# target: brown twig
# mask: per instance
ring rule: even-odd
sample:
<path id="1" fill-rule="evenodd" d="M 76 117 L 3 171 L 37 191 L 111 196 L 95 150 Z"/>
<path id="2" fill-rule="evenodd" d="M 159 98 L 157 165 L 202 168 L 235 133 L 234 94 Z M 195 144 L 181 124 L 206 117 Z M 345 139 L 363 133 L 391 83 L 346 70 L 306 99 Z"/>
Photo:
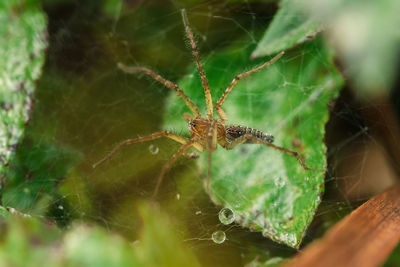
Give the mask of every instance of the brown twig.
<path id="1" fill-rule="evenodd" d="M 328 231 L 323 238 L 312 243 L 290 260 L 284 264 L 285 267 L 320 266 L 328 267 L 331 266 L 361 266 L 365 267 L 380 266 L 395 247 L 400 239 L 400 182 L 386 191 L 374 197 L 359 207 Z"/>

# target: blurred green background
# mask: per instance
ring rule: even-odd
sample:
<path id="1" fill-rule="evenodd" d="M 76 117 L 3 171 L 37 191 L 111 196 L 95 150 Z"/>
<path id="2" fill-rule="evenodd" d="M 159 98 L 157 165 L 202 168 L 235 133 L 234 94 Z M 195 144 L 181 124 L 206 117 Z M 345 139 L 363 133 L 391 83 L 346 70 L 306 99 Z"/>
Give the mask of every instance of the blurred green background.
<path id="1" fill-rule="evenodd" d="M 178 145 L 168 140 L 140 144 L 124 149 L 111 161 L 95 169 L 91 166 L 122 140 L 144 135 L 161 130 L 166 103 L 170 90 L 152 81 L 121 73 L 116 66 L 117 62 L 128 62 L 134 65 L 150 67 L 172 81 L 178 81 L 193 67 L 193 61 L 183 32 L 180 9 L 186 7 L 201 55 L 205 59 L 238 41 L 256 45 L 263 36 L 278 9 L 277 1 L 100 1 L 44 0 L 39 2 L 48 18 L 48 47 L 42 74 L 36 85 L 33 111 L 23 138 L 7 170 L 6 190 L 2 192 L 2 205 L 12 207 L 34 218 L 44 219 L 48 224 L 42 225 L 35 221 L 27 223 L 8 215 L 2 224 L 0 252 L 4 264 L 39 266 L 44 256 L 53 253 L 48 263 L 57 266 L 67 261 L 70 265 L 109 266 L 113 264 L 155 266 L 164 265 L 181 266 L 190 263 L 205 266 L 242 266 L 250 262 L 267 266 L 295 254 L 296 250 L 270 241 L 261 235 L 235 225 L 225 226 L 218 221 L 219 208 L 214 205 L 204 191 L 194 160 L 180 159 L 167 174 L 157 205 L 149 201 L 160 169 Z M 329 169 L 326 181 L 326 193 L 313 223 L 305 235 L 305 244 L 322 235 L 324 231 L 368 198 L 396 181 L 396 154 L 385 146 L 382 127 L 397 128 L 397 112 L 399 108 L 396 69 L 393 64 L 393 72 L 383 88 L 369 90 L 382 92 L 363 100 L 356 98 L 360 93 L 358 80 L 349 78 L 358 75 L 347 72 L 346 59 L 338 60 L 337 65 L 349 82 L 331 110 L 331 120 L 327 127 L 328 161 Z M 394 104 L 390 114 L 394 117 L 383 126 L 367 112 L 366 106 L 379 111 L 381 107 Z M 365 180 L 363 169 L 369 159 L 385 178 L 379 181 Z M 228 238 L 223 244 L 215 244 L 211 239 L 211 233 L 222 229 Z M 400 253 L 396 251 L 387 265 L 398 263 Z"/>

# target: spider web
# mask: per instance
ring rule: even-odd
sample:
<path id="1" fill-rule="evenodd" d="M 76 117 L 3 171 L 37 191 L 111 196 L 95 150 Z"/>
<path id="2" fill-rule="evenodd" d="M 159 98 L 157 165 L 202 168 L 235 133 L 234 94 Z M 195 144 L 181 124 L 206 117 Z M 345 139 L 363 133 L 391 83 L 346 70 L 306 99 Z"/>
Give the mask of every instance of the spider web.
<path id="1" fill-rule="evenodd" d="M 72 221 L 94 222 L 133 241 L 138 239 L 140 222 L 136 207 L 151 196 L 160 168 L 180 146 L 169 140 L 159 140 L 126 147 L 108 162 L 94 170 L 90 167 L 123 140 L 143 136 L 161 130 L 166 97 L 173 92 L 152 80 L 123 74 L 116 68 L 117 62 L 149 67 L 171 81 L 178 81 L 192 67 L 193 61 L 184 37 L 180 13 L 183 4 L 178 2 L 165 2 L 126 1 L 123 9 L 119 6 L 100 12 L 97 4 L 76 4 L 61 3 L 44 5 L 49 18 L 50 46 L 42 77 L 38 83 L 33 116 L 17 155 L 17 162 L 11 166 L 9 175 L 14 179 L 9 191 L 4 194 L 4 204 L 15 207 L 31 215 L 56 221 L 60 226 L 69 226 Z M 176 237 L 194 252 L 204 266 L 231 266 L 242 265 L 258 257 L 260 261 L 289 257 L 297 251 L 268 240 L 261 235 L 233 224 L 226 226 L 217 219 L 220 208 L 211 203 L 204 191 L 195 160 L 182 158 L 168 171 L 158 197 L 161 210 L 174 220 Z M 306 234 L 305 242 L 321 236 L 323 232 L 369 196 L 392 183 L 393 171 L 389 166 L 382 148 L 366 126 L 358 106 L 352 99 L 351 93 L 347 88 L 331 109 L 331 119 L 327 127 L 328 160 L 330 168 L 326 180 L 326 193 L 312 225 Z M 247 45 L 255 45 L 276 10 L 276 4 L 270 3 L 204 1 L 186 8 L 203 60 L 240 39 Z M 210 237 L 217 230 L 225 231 L 228 240 L 221 244 L 215 244 Z M 385 176 L 379 183 L 368 179 L 370 171 L 377 167 Z M 169 130 L 188 136 L 188 130 L 172 125 Z M 249 99 L 248 114 L 253 114 L 252 103 Z M 191 193 L 182 193 L 184 188 L 189 188 Z M 226 76 L 233 77 L 227 71 Z"/>

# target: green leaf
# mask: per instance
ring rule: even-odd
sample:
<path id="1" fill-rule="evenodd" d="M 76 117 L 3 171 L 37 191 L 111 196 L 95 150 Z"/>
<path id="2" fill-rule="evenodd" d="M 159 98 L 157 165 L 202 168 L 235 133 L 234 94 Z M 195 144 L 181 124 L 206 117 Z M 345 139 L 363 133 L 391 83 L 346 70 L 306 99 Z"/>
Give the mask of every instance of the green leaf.
<path id="1" fill-rule="evenodd" d="M 35 140 L 27 130 L 22 142 L 11 163 L 7 172 L 7 186 L 2 195 L 2 204 L 14 207 L 24 212 L 32 212 L 32 208 L 40 201 L 42 197 L 54 196 L 57 190 L 57 186 L 60 181 L 83 156 L 73 148 L 49 142 L 45 142 L 41 140 L 36 140 L 33 145 L 31 140 Z"/>
<path id="2" fill-rule="evenodd" d="M 299 152 L 306 160 L 307 165 L 313 168 L 326 168 L 326 147 L 323 141 L 325 133 L 325 124 L 329 118 L 328 103 L 336 97 L 343 81 L 332 63 L 332 56 L 319 40 L 315 40 L 286 55 L 267 69 L 254 74 L 239 82 L 227 99 L 223 107 L 228 117 L 228 124 L 239 124 L 273 134 L 275 138 L 274 144 Z M 313 217 L 324 189 L 324 173 L 315 171 L 305 171 L 295 158 L 262 145 L 242 145 L 232 150 L 225 150 L 220 147 L 212 156 L 212 171 L 209 194 L 212 200 L 219 205 L 230 208 L 236 213 L 236 222 L 242 226 L 258 231 L 278 242 L 294 247 L 298 246 L 306 229 Z M 214 101 L 221 95 L 234 76 L 268 60 L 252 62 L 248 59 L 253 48 L 236 45 L 215 54 L 205 62 L 205 70 L 208 77 Z M 182 132 L 188 127 L 180 115 L 190 111 L 175 94 L 171 94 L 168 100 L 164 128 Z M 205 102 L 202 88 L 197 74 L 193 72 L 180 81 L 180 86 L 204 112 Z M 199 161 L 203 176 L 207 175 L 206 153 L 203 153 Z"/>
<path id="3" fill-rule="evenodd" d="M 105 0 L 103 6 L 104 13 L 108 15 L 109 17 L 114 18 L 115 18 L 116 21 L 120 15 L 123 4 L 123 1 L 121 0 Z"/>
<path id="4" fill-rule="evenodd" d="M 25 215 L 16 211 L 10 213 L 0 205 L 0 231 L 1 235 L 0 250 L 0 266 L 123 266 L 199 266 L 196 257 L 179 242 L 175 235 L 175 230 L 168 218 L 155 207 L 147 205 L 140 205 L 143 227 L 140 231 L 141 235 L 139 239 L 131 243 L 119 236 L 95 225 L 73 224 L 68 231 L 61 232 L 55 225 L 47 224 L 42 221 Z"/>
<path id="5" fill-rule="evenodd" d="M 131 245 L 120 237 L 112 234 L 99 227 L 89 227 L 85 225 L 75 225 L 69 231 L 62 233 L 55 225 L 47 224 L 37 219 L 10 215 L 5 218 L 0 218 L 2 241 L 0 244 L 0 265 L 3 266 L 137 266 L 138 260 Z"/>
<path id="6" fill-rule="evenodd" d="M 90 227 L 83 225 L 75 225 L 75 227 L 64 235 L 62 242 L 63 248 L 60 254 L 64 256 L 64 260 L 60 257 L 58 266 L 110 266 L 140 266 L 138 258 L 132 245 L 122 238 L 99 227 Z"/>
<path id="7" fill-rule="evenodd" d="M 298 0 L 285 0 L 281 2 L 281 7 L 275 16 L 261 40 L 252 54 L 252 58 L 254 58 L 269 55 L 282 51 L 287 50 L 314 37 L 322 28 L 321 24 L 316 21 L 313 17 L 308 15 L 304 8 L 298 4 Z"/>
<path id="8" fill-rule="evenodd" d="M 5 217 L 9 216 L 9 211 L 8 213 L 7 209 L 2 206 L 0 206 L 0 219 L 1 217 Z"/>
<path id="9" fill-rule="evenodd" d="M 38 7 L 36 1 L 9 0 L 0 2 L 0 7 L 0 43 L 0 140 L 0 177 L 4 175 L 6 167 L 11 159 L 14 152 L 23 133 L 24 125 L 29 120 L 29 115 L 32 105 L 32 100 L 35 84 L 35 80 L 39 78 L 44 60 L 44 50 L 47 46 L 46 37 L 46 18 L 44 14 Z"/>
<path id="10" fill-rule="evenodd" d="M 280 257 L 274 257 L 269 259 L 265 261 L 262 261 L 256 257 L 256 258 L 247 264 L 246 265 L 246 266 L 253 267 L 276 267 L 282 265 L 282 264 L 285 259 L 284 259 Z"/>
<path id="11" fill-rule="evenodd" d="M 357 0 L 353 1 L 337 0 L 298 0 L 308 15 L 321 23 L 328 25 L 326 37 L 332 47 L 336 49 L 338 57 L 343 64 L 343 70 L 349 78 L 351 86 L 356 89 L 359 97 L 374 97 L 388 94 L 392 88 L 398 73 L 398 61 L 400 42 L 400 29 L 399 31 L 400 19 L 399 13 L 400 7 L 400 1 L 396 0 L 383 0 L 379 1 L 369 0 Z"/>

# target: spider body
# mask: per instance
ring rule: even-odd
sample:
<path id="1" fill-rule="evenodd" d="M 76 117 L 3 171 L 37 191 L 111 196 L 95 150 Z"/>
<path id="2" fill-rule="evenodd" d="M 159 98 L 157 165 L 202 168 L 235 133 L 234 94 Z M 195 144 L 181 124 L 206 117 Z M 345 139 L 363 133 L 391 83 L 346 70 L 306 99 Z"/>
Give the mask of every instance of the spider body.
<path id="1" fill-rule="evenodd" d="M 273 135 L 268 134 L 250 127 L 238 125 L 226 126 L 225 137 L 228 142 L 228 143 L 232 143 L 236 140 L 244 136 L 250 136 L 260 141 L 261 142 L 265 142 L 272 143 L 274 139 Z M 246 143 L 252 143 L 250 139 L 245 142 Z M 229 146 L 225 148 L 229 149 Z"/>
<path id="2" fill-rule="evenodd" d="M 187 114 L 184 114 L 184 117 L 188 123 L 188 126 L 191 137 L 204 148 L 214 151 L 217 149 L 217 143 L 222 146 L 225 142 L 225 125 L 218 120 L 202 117 L 198 117 L 194 118 Z M 209 142 L 209 138 L 213 138 L 211 145 Z"/>
<path id="3" fill-rule="evenodd" d="M 220 119 L 212 119 L 201 117 L 194 118 L 187 114 L 184 114 L 184 119 L 188 122 L 188 126 L 190 134 L 193 140 L 195 140 L 205 148 L 214 151 L 217 149 L 217 145 L 207 147 L 209 138 L 215 136 L 217 144 L 226 149 L 231 149 L 233 148 L 232 144 L 234 144 L 236 140 L 245 136 L 251 137 L 260 141 L 261 142 L 267 142 L 272 143 L 275 138 L 271 135 L 263 132 L 249 127 L 238 125 L 225 125 L 224 121 Z M 247 139 L 244 143 L 252 143 L 252 139 Z M 214 126 L 217 132 L 213 135 L 212 130 Z"/>
<path id="4" fill-rule="evenodd" d="M 217 148 L 218 144 L 225 149 L 230 150 L 241 144 L 259 144 L 273 148 L 296 158 L 305 170 L 320 171 L 325 170 L 309 168 L 297 152 L 272 144 L 273 140 L 273 136 L 252 128 L 238 125 L 226 125 L 227 116 L 222 109 L 222 105 L 227 97 L 239 80 L 253 73 L 268 67 L 281 57 L 285 52 L 281 52 L 269 61 L 248 71 L 235 76 L 234 78 L 217 102 L 214 109 L 218 113 L 219 119 L 215 119 L 213 114 L 214 108 L 212 102 L 211 93 L 205 73 L 200 60 L 195 41 L 191 32 L 185 10 L 182 10 L 183 23 L 192 48 L 192 52 L 199 72 L 205 95 L 207 116 L 202 116 L 196 104 L 174 83 L 165 79 L 148 68 L 140 67 L 128 67 L 122 63 L 118 63 L 118 67 L 123 71 L 127 73 L 144 73 L 165 86 L 174 90 L 185 103 L 194 115 L 183 114 L 184 119 L 187 121 L 191 139 L 166 131 L 157 132 L 147 136 L 125 140 L 106 156 L 101 160 L 93 165 L 94 168 L 109 159 L 124 146 L 137 143 L 149 141 L 164 137 L 171 139 L 181 144 L 181 146 L 163 166 L 159 175 L 153 196 L 156 196 L 164 176 L 166 172 L 175 161 L 181 156 L 187 155 L 185 152 L 192 147 L 201 152 L 208 150 L 208 181 L 211 174 L 211 158 L 212 154 Z"/>

